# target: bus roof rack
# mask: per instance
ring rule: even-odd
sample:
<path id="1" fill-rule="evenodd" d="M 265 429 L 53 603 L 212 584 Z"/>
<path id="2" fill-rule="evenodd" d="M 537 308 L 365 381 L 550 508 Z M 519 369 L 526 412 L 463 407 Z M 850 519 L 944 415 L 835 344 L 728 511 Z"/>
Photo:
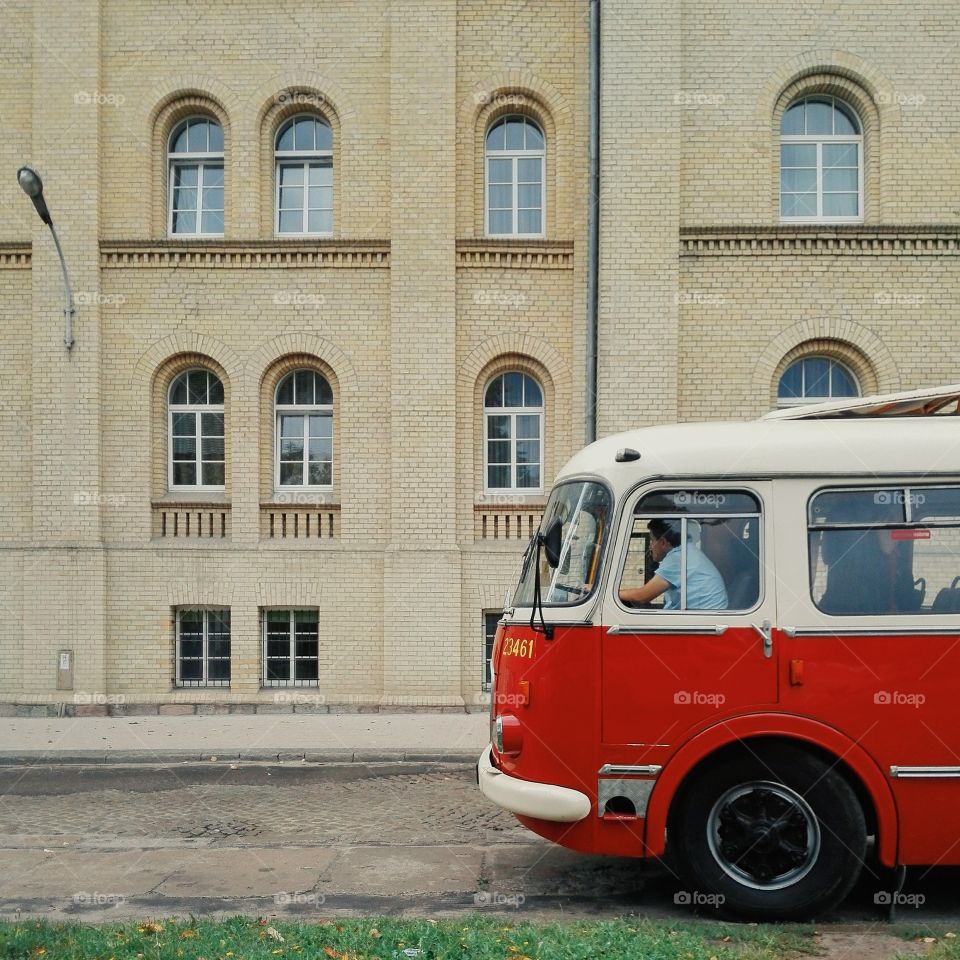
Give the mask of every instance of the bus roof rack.
<path id="1" fill-rule="evenodd" d="M 960 415 L 960 384 L 895 393 L 843 399 L 786 408 L 766 414 L 761 420 L 797 420 L 870 418 L 881 417 L 904 417 L 953 416 Z"/>

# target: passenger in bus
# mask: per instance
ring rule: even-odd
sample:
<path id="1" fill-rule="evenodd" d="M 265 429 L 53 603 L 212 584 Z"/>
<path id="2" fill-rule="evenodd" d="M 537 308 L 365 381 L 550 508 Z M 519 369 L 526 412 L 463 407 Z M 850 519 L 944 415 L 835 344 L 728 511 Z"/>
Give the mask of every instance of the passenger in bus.
<path id="1" fill-rule="evenodd" d="M 681 597 L 681 573 L 685 554 L 686 574 L 685 609 L 727 609 L 728 601 L 724 580 L 716 567 L 689 538 L 682 548 L 679 522 L 654 517 L 647 525 L 650 535 L 649 549 L 653 560 L 659 565 L 655 573 L 642 587 L 622 587 L 619 593 L 620 599 L 633 605 L 647 604 L 664 594 L 664 609 L 679 609 Z"/>

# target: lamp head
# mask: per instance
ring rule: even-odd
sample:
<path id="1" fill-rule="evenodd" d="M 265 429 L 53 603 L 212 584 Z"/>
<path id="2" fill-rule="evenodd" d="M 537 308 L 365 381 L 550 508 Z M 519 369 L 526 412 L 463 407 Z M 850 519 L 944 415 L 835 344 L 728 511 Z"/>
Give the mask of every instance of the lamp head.
<path id="1" fill-rule="evenodd" d="M 52 226 L 52 219 L 43 197 L 43 185 L 39 174 L 31 167 L 24 165 L 18 169 L 17 174 L 18 182 L 21 188 L 32 201 L 39 215 L 46 225 Z"/>

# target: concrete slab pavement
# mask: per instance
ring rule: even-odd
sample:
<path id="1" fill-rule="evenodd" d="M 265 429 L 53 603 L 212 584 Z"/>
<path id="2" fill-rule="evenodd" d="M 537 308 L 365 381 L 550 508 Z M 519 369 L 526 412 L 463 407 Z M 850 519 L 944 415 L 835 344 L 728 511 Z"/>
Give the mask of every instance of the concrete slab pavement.
<path id="1" fill-rule="evenodd" d="M 0 764 L 81 762 L 104 763 L 208 761 L 214 756 L 221 760 L 266 760 L 303 759 L 314 762 L 326 762 L 419 760 L 461 762 L 474 761 L 489 739 L 489 722 L 486 714 L 410 714 L 351 714 L 219 715 L 0 719 Z"/>

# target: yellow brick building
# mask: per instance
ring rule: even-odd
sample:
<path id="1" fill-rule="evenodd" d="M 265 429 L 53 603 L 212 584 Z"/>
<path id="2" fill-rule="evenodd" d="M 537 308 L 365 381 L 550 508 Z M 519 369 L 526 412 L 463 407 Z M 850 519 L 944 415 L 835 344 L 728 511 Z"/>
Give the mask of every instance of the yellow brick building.
<path id="1" fill-rule="evenodd" d="M 0 11 L 8 54 L 0 65 L 0 300 L 5 378 L 0 379 L 0 612 L 0 712 L 72 712 L 481 708 L 487 637 L 558 468 L 585 439 L 589 81 L 587 0 L 362 0 L 352 5 L 12 0 Z M 602 5 L 598 435 L 653 421 L 756 415 L 800 392 L 905 388 L 955 379 L 958 226 L 953 23 L 940 5 L 605 1 Z M 60 273 L 51 237 L 14 181 L 21 163 L 37 167 L 67 257 L 77 306 L 73 349 L 63 345 Z"/>

